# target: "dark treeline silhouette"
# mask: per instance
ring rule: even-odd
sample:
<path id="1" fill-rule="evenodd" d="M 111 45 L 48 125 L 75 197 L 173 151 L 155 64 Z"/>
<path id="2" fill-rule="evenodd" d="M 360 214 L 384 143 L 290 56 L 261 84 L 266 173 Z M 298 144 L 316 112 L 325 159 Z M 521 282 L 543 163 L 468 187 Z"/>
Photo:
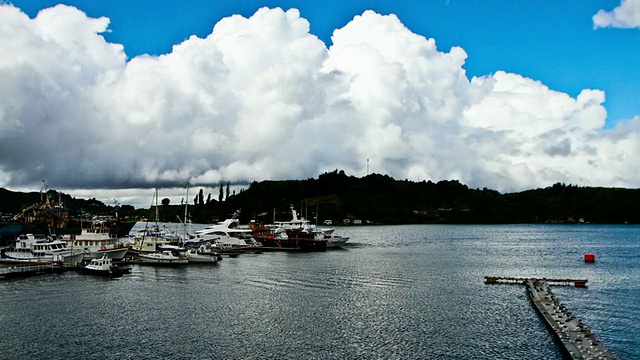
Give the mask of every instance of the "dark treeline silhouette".
<path id="1" fill-rule="evenodd" d="M 342 224 L 345 219 L 359 220 L 364 224 L 496 224 L 521 223 L 583 223 L 640 224 L 640 189 L 630 189 L 594 187 L 583 187 L 558 183 L 546 188 L 503 194 L 491 189 L 472 189 L 456 180 L 434 182 L 428 181 L 417 182 L 405 180 L 396 180 L 386 175 L 371 174 L 361 178 L 346 175 L 343 171 L 337 170 L 320 175 L 317 179 L 253 182 L 247 189 L 230 195 L 227 184 L 226 197 L 219 196 L 217 201 L 209 196 L 204 203 L 202 189 L 187 210 L 194 223 L 211 223 L 229 217 L 235 210 L 241 210 L 240 219 L 243 224 L 253 219 L 268 222 L 291 219 L 289 206 L 293 205 L 301 215 L 313 222 L 331 220 L 333 224 Z M 39 193 L 24 194 L 7 192 L 0 192 L 0 212 L 20 212 L 20 204 L 28 206 L 27 196 L 39 200 Z M 163 202 L 160 211 L 161 221 L 178 221 L 177 217 L 184 218 L 184 205 Z M 121 210 L 122 215 L 152 218 L 155 209 L 136 209 L 123 206 Z M 81 208 L 98 202 L 94 200 L 82 200 Z M 70 205 L 69 200 L 80 201 L 69 197 L 65 205 Z"/>
<path id="2" fill-rule="evenodd" d="M 0 188 L 0 209 L 3 219 L 9 219 L 13 215 L 17 214 L 24 209 L 32 205 L 40 202 L 44 203 L 48 201 L 52 207 L 64 207 L 73 216 L 78 216 L 82 214 L 87 216 L 92 215 L 114 215 L 117 209 L 119 216 L 125 213 L 133 215 L 135 210 L 133 206 L 129 205 L 106 205 L 102 202 L 94 198 L 88 199 L 78 199 L 64 193 L 53 190 L 49 190 L 44 194 L 40 192 L 28 192 L 30 193 L 15 192 Z"/>

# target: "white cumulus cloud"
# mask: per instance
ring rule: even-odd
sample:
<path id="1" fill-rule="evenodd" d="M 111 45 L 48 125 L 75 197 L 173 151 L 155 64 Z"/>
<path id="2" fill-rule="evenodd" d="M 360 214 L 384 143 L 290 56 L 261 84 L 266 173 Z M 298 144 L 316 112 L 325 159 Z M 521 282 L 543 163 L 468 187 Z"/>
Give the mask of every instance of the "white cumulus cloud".
<path id="1" fill-rule="evenodd" d="M 622 0 L 620 5 L 612 10 L 613 11 L 600 10 L 593 17 L 594 28 L 604 27 L 627 28 L 635 28 L 640 27 L 640 0 Z"/>
<path id="2" fill-rule="evenodd" d="M 0 186 L 16 187 L 39 183 L 43 179 L 57 189 L 135 189 L 154 187 L 181 187 L 187 183 L 214 187 L 221 182 L 243 183 L 268 179 L 302 179 L 339 168 L 357 176 L 365 175 L 368 158 L 370 172 L 384 173 L 398 179 L 440 181 L 454 178 L 472 187 L 486 187 L 508 192 L 563 182 L 584 185 L 639 187 L 634 160 L 640 157 L 638 118 L 619 124 L 616 129 L 605 130 L 604 92 L 586 88 L 576 97 L 553 90 L 538 81 L 503 71 L 469 79 L 463 67 L 468 55 L 461 47 L 439 50 L 435 40 L 413 33 L 395 16 L 366 11 L 333 33 L 331 48 L 309 33 L 309 23 L 295 10 L 261 9 L 248 19 L 237 15 L 220 20 L 206 38 L 192 37 L 174 46 L 170 53 L 159 56 L 140 56 L 127 60 L 122 44 L 107 43 L 101 34 L 108 29 L 108 18 L 90 18 L 77 8 L 61 5 L 43 10 L 33 19 L 12 5 L 0 5 L 0 130 Z"/>

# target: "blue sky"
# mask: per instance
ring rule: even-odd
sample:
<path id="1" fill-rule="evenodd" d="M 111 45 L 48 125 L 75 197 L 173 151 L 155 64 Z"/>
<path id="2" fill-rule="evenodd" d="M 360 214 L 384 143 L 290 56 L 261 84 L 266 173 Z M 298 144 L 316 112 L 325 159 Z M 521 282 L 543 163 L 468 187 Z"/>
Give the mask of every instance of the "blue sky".
<path id="1" fill-rule="evenodd" d="M 605 108 L 608 112 L 607 127 L 611 126 L 622 119 L 629 119 L 640 113 L 640 67 L 637 60 L 640 55 L 640 29 L 594 28 L 592 17 L 601 9 L 609 11 L 620 5 L 620 1 L 596 1 L 574 0 L 552 2 L 499 0 L 481 1 L 305 1 L 213 1 L 191 0 L 178 1 L 158 0 L 153 1 L 93 0 L 66 1 L 46 0 L 16 0 L 11 2 L 32 17 L 40 10 L 61 3 L 75 6 L 93 17 L 107 16 L 111 21 L 108 33 L 103 34 L 108 41 L 122 43 L 129 58 L 144 54 L 158 55 L 170 52 L 173 45 L 179 44 L 193 34 L 205 38 L 220 19 L 236 14 L 248 17 L 261 7 L 297 8 L 310 23 L 310 31 L 330 47 L 333 30 L 344 26 L 356 16 L 370 9 L 382 14 L 395 14 L 413 32 L 435 40 L 440 51 L 447 51 L 453 46 L 461 47 L 469 54 L 464 68 L 470 77 L 491 74 L 499 70 L 516 73 L 540 81 L 554 90 L 565 92 L 574 97 L 584 88 L 600 89 L 606 92 Z"/>
<path id="2" fill-rule="evenodd" d="M 584 1 L 331 1 L 242 1 L 88 0 L 66 1 L 0 0 L 0 158 L 0 188 L 39 190 L 43 178 L 53 187 L 76 195 L 148 206 L 148 189 L 159 187 L 172 192 L 179 203 L 186 183 L 216 191 L 220 183 L 247 184 L 253 181 L 312 178 L 335 168 L 360 177 L 369 171 L 407 180 L 457 180 L 473 188 L 486 188 L 510 192 L 548 186 L 560 182 L 583 186 L 640 187 L 636 169 L 640 145 L 640 0 Z"/>

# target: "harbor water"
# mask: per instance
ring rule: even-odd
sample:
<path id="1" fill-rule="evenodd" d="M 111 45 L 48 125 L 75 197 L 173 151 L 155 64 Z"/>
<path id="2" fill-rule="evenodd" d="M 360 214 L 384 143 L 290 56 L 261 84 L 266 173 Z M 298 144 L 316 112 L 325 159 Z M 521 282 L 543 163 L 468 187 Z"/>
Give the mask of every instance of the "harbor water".
<path id="1" fill-rule="evenodd" d="M 556 296 L 623 360 L 640 357 L 640 226 L 568 225 L 503 225 L 483 226 L 408 225 L 402 226 L 364 226 L 338 227 L 335 233 L 352 237 L 343 249 L 309 253 L 265 252 L 224 259 L 216 265 L 188 265 L 177 269 L 134 265 L 131 274 L 112 280 L 71 272 L 0 281 L 0 359 L 445 359 L 562 359 L 560 348 L 530 303 L 523 285 L 484 285 L 483 276 L 534 277 L 588 279 L 588 287 L 553 286 Z M 595 263 L 585 263 L 583 257 L 587 252 L 597 255 Z"/>

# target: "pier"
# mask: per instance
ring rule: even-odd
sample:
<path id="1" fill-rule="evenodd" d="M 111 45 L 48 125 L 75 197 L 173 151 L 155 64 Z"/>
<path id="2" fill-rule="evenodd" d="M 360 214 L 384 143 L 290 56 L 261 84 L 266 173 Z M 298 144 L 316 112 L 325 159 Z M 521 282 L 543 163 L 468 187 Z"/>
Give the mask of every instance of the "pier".
<path id="1" fill-rule="evenodd" d="M 526 285 L 526 282 L 535 278 L 511 277 L 499 277 L 485 276 L 484 278 L 486 284 L 519 284 Z M 572 284 L 576 287 L 587 287 L 588 279 L 574 279 L 562 278 L 562 279 L 544 278 L 536 279 L 536 280 L 543 281 L 548 284 L 557 285 L 570 285 Z"/>
<path id="2" fill-rule="evenodd" d="M 23 277 L 53 273 L 62 273 L 67 269 L 64 264 L 56 262 L 29 262 L 25 263 L 4 263 L 0 265 L 0 276 L 6 279 L 10 278 Z"/>
<path id="3" fill-rule="evenodd" d="M 493 277 L 485 276 L 485 284 L 492 284 L 508 283 L 525 285 L 529 297 L 535 309 L 555 336 L 562 346 L 563 352 L 571 359 L 577 360 L 586 359 L 619 359 L 616 355 L 604 345 L 603 341 L 595 337 L 591 330 L 578 319 L 563 305 L 556 299 L 550 288 L 550 284 L 568 285 L 572 283 L 577 287 L 586 287 L 587 279 L 548 279 L 505 277 Z"/>

